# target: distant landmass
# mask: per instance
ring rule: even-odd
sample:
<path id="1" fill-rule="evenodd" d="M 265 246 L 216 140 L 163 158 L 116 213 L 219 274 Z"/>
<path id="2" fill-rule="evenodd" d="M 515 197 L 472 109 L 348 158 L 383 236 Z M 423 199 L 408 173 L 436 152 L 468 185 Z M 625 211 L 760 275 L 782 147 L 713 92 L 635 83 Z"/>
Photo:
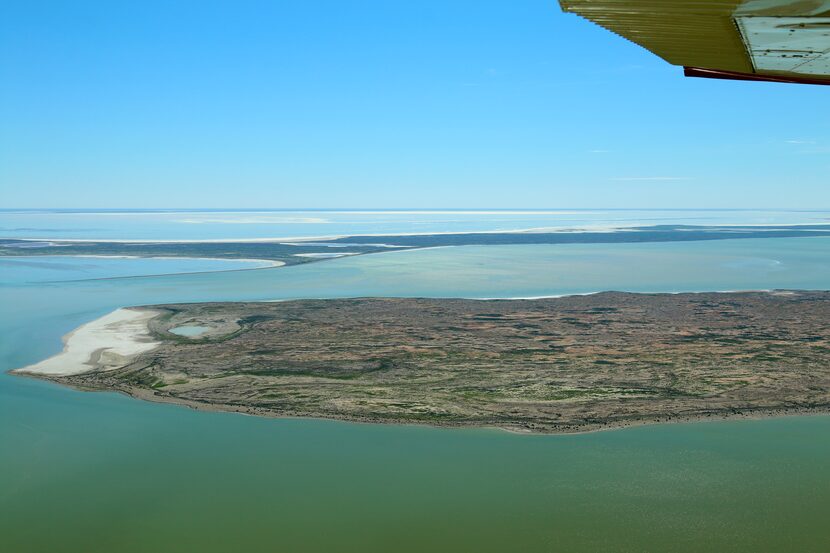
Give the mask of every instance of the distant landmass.
<path id="1" fill-rule="evenodd" d="M 85 255 L 153 257 L 196 257 L 226 259 L 259 259 L 277 261 L 290 265 L 320 261 L 350 255 L 360 255 L 399 250 L 447 246 L 492 245 L 673 242 L 763 238 L 780 238 L 830 236 L 830 225 L 750 226 L 712 226 L 661 225 L 605 230 L 565 229 L 553 232 L 534 232 L 526 231 L 465 233 L 385 235 L 363 235 L 307 239 L 260 239 L 254 240 L 156 242 L 150 241 L 92 241 L 0 238 L 0 256 Z"/>

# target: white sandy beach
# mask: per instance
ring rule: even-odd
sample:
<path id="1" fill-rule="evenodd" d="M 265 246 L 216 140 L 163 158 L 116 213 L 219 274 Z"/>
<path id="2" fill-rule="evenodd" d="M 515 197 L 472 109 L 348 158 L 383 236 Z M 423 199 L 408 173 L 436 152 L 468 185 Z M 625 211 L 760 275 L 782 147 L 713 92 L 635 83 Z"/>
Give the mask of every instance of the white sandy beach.
<path id="1" fill-rule="evenodd" d="M 160 343 L 152 341 L 146 322 L 158 313 L 150 310 L 118 309 L 108 314 L 88 323 L 72 331 L 63 338 L 64 347 L 62 352 L 43 361 L 17 370 L 19 372 L 61 376 L 78 374 L 95 369 L 102 370 L 111 370 L 125 365 L 136 355 L 154 348 Z"/>

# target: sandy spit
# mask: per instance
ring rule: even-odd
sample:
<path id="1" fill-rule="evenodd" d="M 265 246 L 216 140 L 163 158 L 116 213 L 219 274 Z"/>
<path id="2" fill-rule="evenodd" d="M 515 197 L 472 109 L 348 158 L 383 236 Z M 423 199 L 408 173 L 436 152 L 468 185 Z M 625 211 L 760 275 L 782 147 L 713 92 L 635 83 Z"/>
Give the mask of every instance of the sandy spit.
<path id="1" fill-rule="evenodd" d="M 63 337 L 64 347 L 62 352 L 38 363 L 12 371 L 42 375 L 65 376 L 96 370 L 109 370 L 121 367 L 129 363 L 135 356 L 158 346 L 159 342 L 153 341 L 149 333 L 147 322 L 158 314 L 158 311 L 120 308 L 100 318 L 85 324 Z"/>

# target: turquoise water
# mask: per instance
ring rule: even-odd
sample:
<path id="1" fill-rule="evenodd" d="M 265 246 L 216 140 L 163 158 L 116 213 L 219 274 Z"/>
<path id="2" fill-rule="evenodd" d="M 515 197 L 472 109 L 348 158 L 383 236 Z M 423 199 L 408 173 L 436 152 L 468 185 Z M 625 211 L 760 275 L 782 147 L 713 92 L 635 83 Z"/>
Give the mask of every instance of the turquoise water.
<path id="1" fill-rule="evenodd" d="M 0 388 L 0 551 L 137 552 L 182 551 L 733 551 L 830 551 L 827 521 L 830 516 L 830 416 L 656 426 L 576 436 L 520 436 L 494 430 L 452 430 L 300 420 L 271 420 L 147 403 L 109 393 L 86 393 L 3 373 Z M 52 269 L 30 265 L 0 283 L 0 370 L 33 363 L 59 351 L 62 334 L 117 307 L 176 301 L 241 300 L 374 295 L 496 297 L 553 295 L 611 289 L 669 291 L 787 288 L 830 288 L 830 237 L 688 243 L 440 248 L 344 258 L 307 265 L 250 271 L 74 281 L 82 271 L 67 269 L 61 282 L 45 282 Z M 122 259 L 98 261 L 120 275 Z"/>
<path id="2" fill-rule="evenodd" d="M 115 239 L 128 240 L 186 240 L 302 237 L 357 234 L 463 232 L 526 229 L 554 229 L 584 227 L 624 227 L 667 224 L 710 225 L 729 224 L 771 224 L 830 223 L 830 210 L 800 211 L 749 210 L 663 210 L 539 209 L 534 210 L 432 210 L 348 211 L 325 210 L 305 211 L 174 211 L 28 211 L 0 210 L 0 237 L 11 238 Z"/>

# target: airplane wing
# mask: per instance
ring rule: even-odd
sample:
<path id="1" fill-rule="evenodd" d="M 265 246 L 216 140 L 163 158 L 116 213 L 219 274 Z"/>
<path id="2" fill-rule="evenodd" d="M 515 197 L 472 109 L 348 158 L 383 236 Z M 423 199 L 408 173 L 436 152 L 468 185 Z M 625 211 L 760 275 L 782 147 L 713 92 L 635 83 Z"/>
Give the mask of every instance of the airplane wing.
<path id="1" fill-rule="evenodd" d="M 670 63 L 684 67 L 686 76 L 733 79 L 830 85 L 830 0 L 559 0 L 563 11 L 577 14 L 649 50 Z"/>

